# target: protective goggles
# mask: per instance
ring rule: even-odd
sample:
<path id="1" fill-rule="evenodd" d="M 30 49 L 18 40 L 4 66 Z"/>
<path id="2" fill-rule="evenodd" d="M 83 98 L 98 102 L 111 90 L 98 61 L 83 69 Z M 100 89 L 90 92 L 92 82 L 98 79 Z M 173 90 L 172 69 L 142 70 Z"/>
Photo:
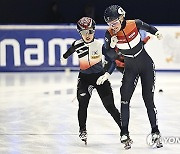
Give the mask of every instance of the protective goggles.
<path id="1" fill-rule="evenodd" d="M 113 27 L 119 24 L 120 23 L 119 19 L 116 20 L 106 24 L 108 24 L 108 26 Z"/>
<path id="2" fill-rule="evenodd" d="M 122 16 L 120 17 L 115 20 L 108 23 L 107 22 L 108 26 L 113 27 L 117 26 L 119 23 L 122 24 L 123 18 Z"/>
<path id="3" fill-rule="evenodd" d="M 91 29 L 87 29 L 89 30 L 84 30 L 80 31 L 80 33 L 81 35 L 94 34 L 95 30 Z"/>

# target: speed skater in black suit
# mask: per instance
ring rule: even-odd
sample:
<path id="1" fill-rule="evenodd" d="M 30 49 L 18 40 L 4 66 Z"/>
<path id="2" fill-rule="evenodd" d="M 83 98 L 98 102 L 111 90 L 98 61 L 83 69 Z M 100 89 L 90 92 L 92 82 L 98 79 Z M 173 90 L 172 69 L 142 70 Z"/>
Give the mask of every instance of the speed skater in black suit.
<path id="1" fill-rule="evenodd" d="M 77 93 L 77 97 L 79 104 L 78 114 L 79 130 L 79 136 L 83 142 L 84 140 L 86 145 L 87 141 L 87 131 L 86 126 L 87 114 L 87 110 L 90 98 L 91 98 L 92 91 L 95 87 L 97 91 L 105 108 L 110 114 L 113 118 L 119 127 L 120 128 L 121 127 L 120 120 L 120 114 L 114 103 L 114 99 L 111 86 L 109 81 L 108 80 L 109 77 L 115 68 L 115 63 L 108 55 L 108 51 L 105 51 L 103 44 L 101 44 L 98 40 L 94 38 L 95 30 L 95 22 L 92 18 L 86 17 L 82 17 L 77 23 L 77 29 L 81 37 L 81 39 L 80 40 L 76 40 L 63 56 L 61 59 L 61 62 L 65 62 L 69 56 L 75 52 L 79 55 L 78 56 L 80 64 L 80 71 L 78 77 Z M 109 69 L 105 72 L 104 71 L 102 63 L 102 55 L 104 55 L 108 60 L 110 64 L 110 65 Z"/>

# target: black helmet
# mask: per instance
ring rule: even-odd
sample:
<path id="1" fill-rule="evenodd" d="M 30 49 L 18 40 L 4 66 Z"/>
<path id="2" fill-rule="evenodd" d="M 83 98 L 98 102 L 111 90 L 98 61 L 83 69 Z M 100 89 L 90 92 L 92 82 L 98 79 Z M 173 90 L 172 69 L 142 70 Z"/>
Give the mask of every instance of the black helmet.
<path id="1" fill-rule="evenodd" d="M 125 16 L 125 12 L 120 6 L 116 5 L 112 5 L 107 8 L 106 9 L 104 13 L 104 19 L 107 23 L 112 21 L 118 18 L 120 17 L 118 16 L 122 15 L 124 18 Z"/>
<path id="2" fill-rule="evenodd" d="M 77 23 L 77 29 L 79 32 L 83 30 L 86 30 L 90 28 L 94 28 L 92 29 L 95 30 L 95 26 L 96 24 L 94 20 L 92 18 L 88 17 L 82 17 Z"/>

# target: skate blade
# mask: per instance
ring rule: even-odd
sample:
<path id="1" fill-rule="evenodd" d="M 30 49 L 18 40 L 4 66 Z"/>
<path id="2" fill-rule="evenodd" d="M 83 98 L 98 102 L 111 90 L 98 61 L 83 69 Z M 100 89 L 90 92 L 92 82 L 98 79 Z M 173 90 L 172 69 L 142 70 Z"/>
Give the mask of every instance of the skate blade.
<path id="1" fill-rule="evenodd" d="M 164 146 L 162 145 L 157 145 L 157 148 L 162 148 Z"/>
<path id="2" fill-rule="evenodd" d="M 156 146 L 156 148 L 162 148 L 163 146 L 163 144 L 162 143 L 158 143 Z"/>
<path id="3" fill-rule="evenodd" d="M 131 145 L 126 145 L 124 146 L 125 150 L 131 149 Z"/>
<path id="4" fill-rule="evenodd" d="M 87 139 L 82 139 L 82 140 L 85 144 L 86 146 L 87 144 Z"/>
<path id="5" fill-rule="evenodd" d="M 152 148 L 162 148 L 163 146 L 163 144 L 161 143 L 157 143 L 159 144 L 155 143 L 157 144 L 152 145 Z"/>
<path id="6" fill-rule="evenodd" d="M 131 139 L 128 141 L 122 143 L 126 145 L 124 147 L 126 150 L 131 149 L 131 145 L 133 142 Z"/>

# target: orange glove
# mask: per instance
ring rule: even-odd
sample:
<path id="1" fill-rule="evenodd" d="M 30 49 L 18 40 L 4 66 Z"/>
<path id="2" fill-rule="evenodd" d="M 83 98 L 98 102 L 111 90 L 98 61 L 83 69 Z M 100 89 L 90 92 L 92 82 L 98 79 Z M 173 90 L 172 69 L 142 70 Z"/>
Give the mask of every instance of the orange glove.
<path id="1" fill-rule="evenodd" d="M 123 67 L 123 69 L 125 65 L 124 60 L 124 56 L 120 55 L 119 55 L 117 59 L 115 60 L 117 68 L 118 67 Z"/>
<path id="2" fill-rule="evenodd" d="M 118 67 L 124 67 L 125 66 L 124 62 L 117 60 L 115 60 L 117 68 Z"/>
<path id="3" fill-rule="evenodd" d="M 144 44 L 146 44 L 150 38 L 150 36 L 145 37 L 143 40 L 142 40 Z"/>

